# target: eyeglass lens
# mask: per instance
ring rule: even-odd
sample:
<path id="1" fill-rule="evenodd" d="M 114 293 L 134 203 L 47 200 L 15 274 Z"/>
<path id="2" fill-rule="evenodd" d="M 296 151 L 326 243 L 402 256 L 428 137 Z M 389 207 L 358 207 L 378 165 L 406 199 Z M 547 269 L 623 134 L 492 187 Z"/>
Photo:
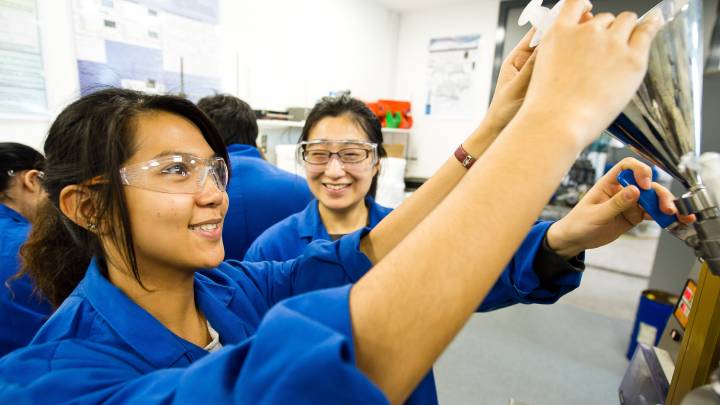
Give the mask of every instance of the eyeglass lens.
<path id="1" fill-rule="evenodd" d="M 193 194 L 202 190 L 209 174 L 212 178 L 214 183 L 219 190 L 225 191 L 228 181 L 228 173 L 227 166 L 224 160 L 220 158 L 202 159 L 189 156 L 174 156 L 166 158 L 154 160 L 139 168 L 126 170 L 125 175 L 128 184 L 152 190 L 170 193 L 186 193 Z"/>

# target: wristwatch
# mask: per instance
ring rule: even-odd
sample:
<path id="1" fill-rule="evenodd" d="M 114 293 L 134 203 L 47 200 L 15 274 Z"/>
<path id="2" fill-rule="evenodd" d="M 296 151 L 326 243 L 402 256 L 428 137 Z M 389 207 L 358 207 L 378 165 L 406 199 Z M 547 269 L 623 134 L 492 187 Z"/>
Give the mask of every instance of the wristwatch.
<path id="1" fill-rule="evenodd" d="M 472 156 L 463 148 L 461 143 L 455 151 L 454 155 L 462 165 L 464 168 L 468 169 L 475 163 L 476 159 Z"/>

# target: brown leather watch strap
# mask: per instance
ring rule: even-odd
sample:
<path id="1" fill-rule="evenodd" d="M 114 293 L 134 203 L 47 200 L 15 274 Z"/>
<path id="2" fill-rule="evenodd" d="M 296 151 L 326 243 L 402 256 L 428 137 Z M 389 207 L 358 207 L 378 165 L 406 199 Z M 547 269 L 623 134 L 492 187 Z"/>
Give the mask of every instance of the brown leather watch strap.
<path id="1" fill-rule="evenodd" d="M 464 168 L 468 169 L 475 163 L 476 159 L 472 156 L 463 148 L 461 143 L 455 151 L 454 155 L 462 165 Z"/>

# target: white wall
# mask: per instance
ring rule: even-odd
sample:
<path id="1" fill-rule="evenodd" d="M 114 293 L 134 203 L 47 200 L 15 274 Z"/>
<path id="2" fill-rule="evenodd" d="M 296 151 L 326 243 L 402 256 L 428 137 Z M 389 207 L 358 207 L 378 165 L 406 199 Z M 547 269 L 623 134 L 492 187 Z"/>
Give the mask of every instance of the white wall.
<path id="1" fill-rule="evenodd" d="M 400 99 L 408 99 L 412 101 L 414 125 L 412 130 L 409 155 L 415 159 L 408 163 L 408 176 L 421 177 L 429 177 L 451 154 L 454 150 L 479 123 L 485 112 L 489 97 L 494 51 L 495 36 L 500 0 L 481 0 L 458 5 L 401 14 L 398 48 L 398 59 L 394 97 Z M 430 38 L 435 37 L 463 35 L 478 33 L 483 36 L 482 53 L 479 62 L 479 71 L 477 77 L 481 86 L 478 95 L 480 108 L 472 119 L 454 120 L 431 118 L 424 116 L 425 95 L 427 94 L 426 75 L 426 67 L 428 59 L 427 49 Z"/>
<path id="2" fill-rule="evenodd" d="M 353 95 L 368 99 L 387 97 L 392 91 L 400 16 L 373 2 L 362 0 L 261 0 L 256 1 L 220 0 L 221 74 L 222 90 L 246 99 L 254 108 L 284 109 L 290 106 L 312 106 L 318 98 L 333 90 L 352 89 Z M 49 110 L 49 115 L 45 117 L 0 116 L 0 140 L 22 142 L 40 149 L 52 119 L 70 102 L 79 95 L 73 24 L 70 0 L 38 0 L 39 16 Z"/>
<path id="3" fill-rule="evenodd" d="M 222 35 L 225 40 L 223 54 L 232 60 L 222 62 L 225 90 L 245 99 L 256 108 L 283 109 L 289 106 L 312 106 L 319 98 L 334 90 L 351 89 L 353 95 L 366 99 L 385 97 L 392 91 L 391 83 L 395 74 L 396 48 L 400 16 L 371 1 L 363 0 L 278 0 L 248 1 L 222 0 Z"/>

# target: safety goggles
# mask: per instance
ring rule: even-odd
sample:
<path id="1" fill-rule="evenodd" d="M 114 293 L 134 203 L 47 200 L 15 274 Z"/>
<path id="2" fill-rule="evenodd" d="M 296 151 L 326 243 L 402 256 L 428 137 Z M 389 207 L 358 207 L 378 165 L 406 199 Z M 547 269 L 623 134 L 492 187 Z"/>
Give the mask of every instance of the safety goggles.
<path id="1" fill-rule="evenodd" d="M 358 170 L 372 167 L 377 161 L 377 144 L 368 142 L 349 140 L 338 141 L 320 140 L 304 141 L 299 143 L 297 149 L 297 158 L 299 163 L 304 164 L 306 171 L 319 172 L 324 171 L 327 166 L 334 157 L 338 159 L 343 170 Z"/>
<path id="2" fill-rule="evenodd" d="M 7 172 L 7 175 L 11 177 L 15 177 L 20 171 L 17 171 L 13 169 L 9 169 Z M 45 173 L 41 171 L 38 171 L 37 174 L 38 178 L 39 178 L 42 180 L 46 179 L 45 178 Z M 29 170 L 31 169 L 27 169 L 25 170 Z"/>
<path id="3" fill-rule="evenodd" d="M 206 159 L 187 154 L 175 154 L 161 157 L 140 163 L 126 166 L 120 169 L 121 180 L 124 185 L 160 192 L 174 194 L 194 194 L 202 190 L 205 186 L 206 181 L 210 176 L 218 190 L 224 192 L 228 183 L 228 168 L 224 159 L 220 157 L 214 157 Z"/>

